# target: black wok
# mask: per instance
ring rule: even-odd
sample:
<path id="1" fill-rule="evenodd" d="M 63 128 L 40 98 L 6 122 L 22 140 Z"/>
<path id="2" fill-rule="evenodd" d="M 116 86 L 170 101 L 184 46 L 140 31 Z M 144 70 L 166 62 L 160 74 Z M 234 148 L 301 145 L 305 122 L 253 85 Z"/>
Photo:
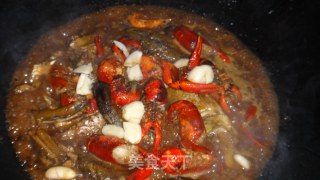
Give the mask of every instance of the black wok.
<path id="1" fill-rule="evenodd" d="M 51 0 L 45 1 L 31 0 L 15 1 L 1 2 L 0 9 L 0 78 L 0 132 L 0 179 L 30 179 L 27 175 L 16 158 L 7 134 L 7 128 L 5 119 L 6 94 L 12 74 L 19 61 L 23 60 L 26 54 L 41 34 L 84 14 L 95 11 L 107 6 L 118 4 L 157 4 L 179 8 L 194 12 L 212 19 L 223 25 L 237 36 L 254 52 L 262 59 L 264 65 L 268 71 L 279 99 L 280 113 L 280 126 L 277 144 L 272 158 L 258 179 L 320 179 L 320 172 L 318 166 L 320 159 L 320 139 L 317 120 L 320 114 L 316 110 L 315 106 L 319 100 L 320 74 L 314 62 L 319 59 L 316 55 L 319 47 L 315 45 L 320 39 L 315 28 L 320 15 L 315 13 L 319 10 L 320 4 L 316 2 L 306 2 L 299 0 L 221 0 L 217 1 L 201 0 L 163 0 L 159 1 L 153 0 L 140 0 L 136 1 L 130 0 L 113 2 L 94 0 L 89 1 L 69 0 Z"/>

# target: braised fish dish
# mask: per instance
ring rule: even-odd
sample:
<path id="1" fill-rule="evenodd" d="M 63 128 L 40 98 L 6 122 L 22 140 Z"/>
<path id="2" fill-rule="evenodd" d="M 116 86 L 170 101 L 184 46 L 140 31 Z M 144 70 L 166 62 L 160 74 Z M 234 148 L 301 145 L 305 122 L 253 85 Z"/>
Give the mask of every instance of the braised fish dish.
<path id="1" fill-rule="evenodd" d="M 278 109 L 277 98 L 266 72 L 258 58 L 230 32 L 211 20 L 197 15 L 173 8 L 154 6 L 113 6 L 95 13 L 86 15 L 42 35 L 15 71 L 8 94 L 7 109 L 7 118 L 10 136 L 18 157 L 32 179 L 229 179 L 253 179 L 257 178 L 272 155 L 278 130 Z"/>

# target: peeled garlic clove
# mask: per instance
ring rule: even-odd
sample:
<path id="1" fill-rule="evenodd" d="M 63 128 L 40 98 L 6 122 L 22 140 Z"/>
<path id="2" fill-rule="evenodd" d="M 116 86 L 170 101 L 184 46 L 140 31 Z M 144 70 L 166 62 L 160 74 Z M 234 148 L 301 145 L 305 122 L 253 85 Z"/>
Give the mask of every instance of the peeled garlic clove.
<path id="1" fill-rule="evenodd" d="M 127 121 L 133 123 L 140 124 L 140 122 L 145 112 L 145 109 L 143 103 L 140 101 L 134 101 L 122 107 L 122 117 Z"/>
<path id="2" fill-rule="evenodd" d="M 174 66 L 178 68 L 184 67 L 188 65 L 189 61 L 189 59 L 185 58 L 181 58 L 183 59 L 180 59 L 174 62 Z"/>
<path id="3" fill-rule="evenodd" d="M 130 158 L 133 156 L 138 154 L 138 147 L 134 145 L 124 144 L 123 145 L 117 146 L 117 147 L 113 149 L 112 154 L 113 158 L 120 164 L 128 164 L 130 162 Z"/>
<path id="4" fill-rule="evenodd" d="M 37 79 L 39 76 L 46 75 L 48 74 L 51 68 L 51 66 L 56 62 L 54 61 L 50 61 L 52 62 L 47 63 L 49 62 L 39 63 L 41 64 L 35 64 L 33 67 L 31 75 L 32 79 Z"/>
<path id="5" fill-rule="evenodd" d="M 137 50 L 133 52 L 126 58 L 126 59 L 124 63 L 124 66 L 129 67 L 131 67 L 140 63 L 143 53 L 141 51 Z"/>
<path id="6" fill-rule="evenodd" d="M 235 154 L 234 156 L 234 160 L 241 166 L 245 169 L 247 169 L 247 171 L 250 167 L 250 161 L 246 158 L 243 156 L 239 154 Z"/>
<path id="7" fill-rule="evenodd" d="M 188 80 L 195 83 L 208 84 L 212 82 L 213 82 L 214 74 L 212 68 L 208 65 L 201 65 L 197 66 L 190 71 L 187 78 Z"/>
<path id="8" fill-rule="evenodd" d="M 139 64 L 136 64 L 138 65 L 134 65 L 133 67 L 128 67 L 127 69 L 127 73 L 129 81 L 139 81 L 143 79 L 143 75 Z"/>
<path id="9" fill-rule="evenodd" d="M 126 58 L 127 57 L 129 56 L 129 52 L 127 48 L 122 42 L 114 40 L 113 43 L 122 51 Z"/>
<path id="10" fill-rule="evenodd" d="M 91 90 L 93 81 L 90 77 L 89 75 L 85 74 L 81 74 L 77 83 L 76 92 L 78 94 L 83 95 L 92 94 L 92 91 Z"/>
<path id="11" fill-rule="evenodd" d="M 92 72 L 93 68 L 91 63 L 87 63 L 89 64 L 82 65 L 73 70 L 73 72 L 77 73 L 90 74 Z"/>
<path id="12" fill-rule="evenodd" d="M 115 136 L 119 138 L 124 138 L 124 129 L 122 127 L 114 125 L 109 124 L 105 125 L 102 129 L 102 134 L 107 135 Z"/>
<path id="13" fill-rule="evenodd" d="M 52 167 L 48 169 L 45 173 L 45 177 L 49 179 L 71 179 L 75 178 L 77 174 L 76 173 L 73 169 L 67 167 L 61 166 L 54 166 L 56 167 Z"/>
<path id="14" fill-rule="evenodd" d="M 139 124 L 137 124 L 129 122 L 123 122 L 124 134 L 124 139 L 131 143 L 132 144 L 136 144 L 140 142 L 142 136 L 141 127 Z"/>

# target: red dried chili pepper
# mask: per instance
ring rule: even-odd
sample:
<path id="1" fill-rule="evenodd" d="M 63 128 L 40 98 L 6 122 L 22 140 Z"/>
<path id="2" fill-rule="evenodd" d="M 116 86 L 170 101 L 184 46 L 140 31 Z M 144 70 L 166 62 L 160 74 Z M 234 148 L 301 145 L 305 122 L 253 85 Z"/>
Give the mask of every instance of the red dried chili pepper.
<path id="1" fill-rule="evenodd" d="M 50 76 L 48 80 L 53 90 L 56 91 L 56 90 L 67 86 L 68 85 L 68 81 L 66 79 L 59 77 Z"/>
<path id="2" fill-rule="evenodd" d="M 257 107 L 253 105 L 250 105 L 247 109 L 245 116 L 245 121 L 248 122 L 251 120 L 252 120 L 252 119 L 255 115 L 257 111 Z"/>
<path id="3" fill-rule="evenodd" d="M 88 100 L 88 105 L 87 103 L 86 110 L 89 115 L 90 114 L 96 112 L 98 109 L 97 103 L 95 99 L 93 98 L 92 98 Z"/>
<path id="4" fill-rule="evenodd" d="M 101 41 L 101 37 L 100 36 L 96 36 L 95 41 L 96 48 L 97 52 L 97 55 L 102 55 L 103 53 L 103 46 Z"/>

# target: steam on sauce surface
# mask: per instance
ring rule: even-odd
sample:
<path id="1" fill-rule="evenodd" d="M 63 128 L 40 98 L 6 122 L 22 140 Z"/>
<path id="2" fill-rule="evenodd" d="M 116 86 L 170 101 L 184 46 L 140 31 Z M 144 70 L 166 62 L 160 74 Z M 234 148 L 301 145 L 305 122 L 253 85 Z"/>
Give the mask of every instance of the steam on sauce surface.
<path id="1" fill-rule="evenodd" d="M 153 179 L 177 178 L 210 179 L 253 179 L 257 177 L 272 154 L 278 127 L 278 117 L 277 100 L 271 84 L 259 59 L 248 50 L 237 38 L 217 24 L 202 17 L 179 10 L 165 7 L 149 6 L 116 6 L 80 18 L 43 35 L 16 71 L 14 75 L 8 97 L 7 114 L 10 135 L 18 156 L 31 177 L 35 179 L 52 178 L 103 179 L 108 178 L 112 179 L 142 177 Z M 52 172 L 68 172 L 66 176 Z"/>

